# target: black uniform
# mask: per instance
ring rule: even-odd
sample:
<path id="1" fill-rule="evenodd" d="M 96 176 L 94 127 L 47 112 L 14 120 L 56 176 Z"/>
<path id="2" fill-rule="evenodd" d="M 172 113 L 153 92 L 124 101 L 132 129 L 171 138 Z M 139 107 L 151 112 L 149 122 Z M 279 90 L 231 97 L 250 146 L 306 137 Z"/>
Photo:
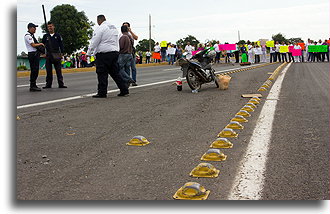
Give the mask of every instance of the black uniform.
<path id="1" fill-rule="evenodd" d="M 61 69 L 61 54 L 64 50 L 61 36 L 57 33 L 53 34 L 52 36 L 48 33 L 43 36 L 42 43 L 44 43 L 46 47 L 46 69 L 47 73 L 46 80 L 46 86 L 43 88 L 51 88 L 53 79 L 52 68 L 53 64 L 57 75 L 58 85 L 60 88 L 64 88 L 65 86 L 64 87 L 63 77 Z"/>
<path id="2" fill-rule="evenodd" d="M 30 90 L 39 90 L 36 84 L 36 81 L 38 77 L 39 71 L 40 54 L 41 52 L 37 50 L 38 51 L 34 51 L 28 52 L 28 58 L 30 65 L 31 72 L 30 73 Z M 28 32 L 25 36 L 30 35 L 32 38 L 34 43 L 37 44 L 38 42 L 32 33 Z"/>

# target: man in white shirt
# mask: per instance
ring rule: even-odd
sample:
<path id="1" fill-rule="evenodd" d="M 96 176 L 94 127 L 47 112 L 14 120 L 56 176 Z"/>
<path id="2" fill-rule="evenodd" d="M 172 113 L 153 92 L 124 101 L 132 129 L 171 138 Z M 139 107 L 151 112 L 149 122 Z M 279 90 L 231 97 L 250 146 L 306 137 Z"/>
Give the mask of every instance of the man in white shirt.
<path id="1" fill-rule="evenodd" d="M 154 47 L 154 51 L 155 53 L 159 53 L 160 55 L 161 47 L 160 48 L 159 43 L 157 42 Z M 155 59 L 155 62 L 159 62 L 160 64 L 160 59 Z"/>
<path id="2" fill-rule="evenodd" d="M 281 62 L 281 59 L 279 50 L 280 48 L 279 49 L 280 45 L 278 41 L 276 41 L 275 44 L 275 55 L 274 62 L 276 62 L 278 58 L 279 62 Z"/>
<path id="3" fill-rule="evenodd" d="M 220 42 L 221 41 L 217 41 L 215 45 L 213 46 L 216 53 L 215 62 L 215 63 L 219 63 L 220 61 L 221 52 L 219 48 Z"/>
<path id="4" fill-rule="evenodd" d="M 117 96 L 126 96 L 129 94 L 128 87 L 128 83 L 124 81 L 122 77 L 119 72 L 118 62 L 119 50 L 119 44 L 118 31 L 115 26 L 106 21 L 105 15 L 98 15 L 97 18 L 97 22 L 99 26 L 94 32 L 90 45 L 87 52 L 87 55 L 96 55 L 96 70 L 98 81 L 98 93 L 91 97 L 96 98 L 107 98 L 108 76 L 109 74 L 115 82 L 120 90 L 120 94 Z"/>
<path id="5" fill-rule="evenodd" d="M 38 77 L 39 71 L 40 53 L 41 52 L 37 51 L 37 47 L 43 46 L 44 48 L 44 43 L 38 43 L 34 36 L 34 34 L 36 31 L 36 27 L 38 27 L 39 26 L 32 23 L 29 23 L 27 27 L 29 32 L 25 34 L 24 38 L 26 46 L 28 53 L 28 58 L 30 65 L 31 72 L 30 73 L 30 91 L 41 91 L 41 89 L 36 85 L 36 81 Z"/>
<path id="6" fill-rule="evenodd" d="M 193 48 L 190 44 L 190 42 L 187 42 L 187 45 L 185 46 L 185 50 L 187 53 L 186 57 L 187 59 L 191 59 L 192 55 Z"/>

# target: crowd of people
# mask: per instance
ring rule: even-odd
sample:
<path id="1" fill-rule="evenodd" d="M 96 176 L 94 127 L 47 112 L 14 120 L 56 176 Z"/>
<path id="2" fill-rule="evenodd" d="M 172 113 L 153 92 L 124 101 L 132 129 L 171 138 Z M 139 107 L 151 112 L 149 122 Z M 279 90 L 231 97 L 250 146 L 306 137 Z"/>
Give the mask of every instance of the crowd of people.
<path id="1" fill-rule="evenodd" d="M 307 43 L 289 43 L 274 41 L 273 45 L 266 45 L 265 41 L 253 42 L 247 41 L 246 44 L 236 44 L 234 50 L 220 50 L 220 40 L 213 44 L 210 42 L 204 44 L 192 45 L 188 41 L 184 48 L 180 45 L 161 42 L 157 42 L 152 53 L 149 49 L 144 53 L 141 51 L 136 52 L 134 45 L 134 40 L 138 40 L 138 36 L 132 31 L 128 22 L 123 23 L 119 32 L 116 27 L 107 21 L 104 15 L 96 16 L 99 27 L 95 30 L 88 49 L 87 53 L 83 51 L 69 56 L 63 55 L 64 49 L 61 35 L 55 32 L 55 25 L 49 21 L 47 25 L 48 32 L 44 36 L 40 44 L 35 38 L 34 34 L 38 26 L 32 23 L 28 23 L 28 32 L 25 36 L 25 41 L 28 52 L 28 57 L 31 69 L 30 80 L 30 91 L 41 91 L 36 84 L 39 71 L 39 66 L 40 54 L 46 53 L 46 84 L 43 88 L 51 88 L 53 79 L 52 66 L 54 65 L 57 77 L 59 88 L 68 88 L 64 84 L 61 68 L 80 68 L 96 66 L 96 71 L 98 82 L 97 88 L 98 91 L 94 98 L 102 98 L 107 97 L 108 75 L 112 77 L 120 90 L 119 96 L 127 96 L 129 93 L 128 89 L 130 85 L 137 86 L 136 67 L 136 63 L 142 64 L 145 56 L 145 63 L 156 62 L 154 63 L 167 62 L 171 66 L 179 59 L 183 57 L 190 59 L 196 52 L 210 48 L 217 52 L 213 63 L 221 63 L 221 58 L 224 58 L 223 62 L 233 64 L 232 57 L 235 57 L 235 63 L 249 62 L 249 63 L 272 62 L 320 62 L 329 61 L 329 54 L 330 40 L 321 40 L 315 41 L 308 39 Z M 308 51 L 313 45 L 319 45 L 326 46 L 326 50 L 316 52 Z M 293 54 L 293 50 L 299 50 L 301 51 L 299 55 Z M 285 52 L 281 46 L 286 46 Z"/>

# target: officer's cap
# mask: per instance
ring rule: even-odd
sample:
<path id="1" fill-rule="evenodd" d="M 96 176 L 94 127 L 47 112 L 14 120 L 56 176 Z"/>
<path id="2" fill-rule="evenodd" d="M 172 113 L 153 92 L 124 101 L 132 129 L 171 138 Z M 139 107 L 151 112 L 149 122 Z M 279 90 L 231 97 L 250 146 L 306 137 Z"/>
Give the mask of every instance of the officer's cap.
<path id="1" fill-rule="evenodd" d="M 39 26 L 32 23 L 29 23 L 27 27 L 28 29 L 32 27 L 36 28 L 37 27 Z"/>

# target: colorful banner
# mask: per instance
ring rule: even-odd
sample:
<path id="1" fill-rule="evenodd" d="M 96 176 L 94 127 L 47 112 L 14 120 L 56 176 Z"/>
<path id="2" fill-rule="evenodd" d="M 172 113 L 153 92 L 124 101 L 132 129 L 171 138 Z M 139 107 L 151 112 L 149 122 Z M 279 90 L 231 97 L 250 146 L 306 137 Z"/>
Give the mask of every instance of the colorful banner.
<path id="1" fill-rule="evenodd" d="M 161 41 L 160 43 L 160 47 L 167 47 L 167 41 Z"/>
<path id="2" fill-rule="evenodd" d="M 289 45 L 289 52 L 293 52 L 292 51 L 294 48 L 295 47 L 291 45 L 290 47 Z"/>
<path id="3" fill-rule="evenodd" d="M 308 52 L 327 52 L 328 50 L 328 46 L 326 45 L 309 45 L 308 48 Z"/>
<path id="4" fill-rule="evenodd" d="M 280 53 L 285 53 L 289 52 L 289 46 L 280 46 L 280 50 L 279 48 Z"/>
<path id="5" fill-rule="evenodd" d="M 292 51 L 292 56 L 301 56 L 302 54 L 302 50 L 300 49 L 292 49 L 291 53 Z"/>
<path id="6" fill-rule="evenodd" d="M 275 45 L 274 46 L 274 41 L 266 41 L 266 47 L 274 47 Z"/>
<path id="7" fill-rule="evenodd" d="M 198 52 L 200 51 L 192 51 L 192 56 L 193 56 Z"/>
<path id="8" fill-rule="evenodd" d="M 161 57 L 160 53 L 155 53 L 155 51 L 152 55 L 152 58 L 157 59 L 159 59 L 160 61 Z"/>
<path id="9" fill-rule="evenodd" d="M 267 41 L 269 40 L 267 39 L 259 39 L 260 43 L 261 46 L 265 46 Z"/>
<path id="10" fill-rule="evenodd" d="M 219 44 L 219 49 L 220 51 L 227 50 L 236 50 L 236 44 Z"/>
<path id="11" fill-rule="evenodd" d="M 305 50 L 305 43 L 296 43 L 302 48 L 300 49 Z"/>

